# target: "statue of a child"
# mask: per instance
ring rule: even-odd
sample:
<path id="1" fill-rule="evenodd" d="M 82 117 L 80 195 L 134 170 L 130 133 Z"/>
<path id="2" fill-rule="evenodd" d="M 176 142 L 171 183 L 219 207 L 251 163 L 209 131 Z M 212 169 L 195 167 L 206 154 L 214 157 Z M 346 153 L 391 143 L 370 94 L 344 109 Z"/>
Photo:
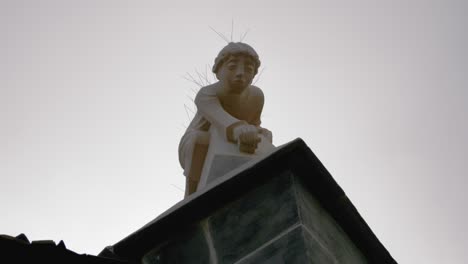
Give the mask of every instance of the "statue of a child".
<path id="1" fill-rule="evenodd" d="M 179 145 L 179 160 L 186 176 L 186 196 L 196 191 L 199 182 L 210 141 L 210 126 L 216 126 L 227 141 L 238 145 L 239 152 L 254 154 L 260 140 L 260 133 L 271 143 L 272 135 L 270 131 L 264 128 L 260 127 L 261 121 L 260 119 L 264 103 L 264 97 L 262 91 L 258 87 L 251 85 L 253 78 L 257 74 L 260 63 L 257 53 L 251 46 L 240 42 L 231 42 L 221 50 L 216 59 L 212 70 L 219 81 L 210 85 L 201 88 L 194 101 L 197 107 L 197 112 L 182 138 Z"/>

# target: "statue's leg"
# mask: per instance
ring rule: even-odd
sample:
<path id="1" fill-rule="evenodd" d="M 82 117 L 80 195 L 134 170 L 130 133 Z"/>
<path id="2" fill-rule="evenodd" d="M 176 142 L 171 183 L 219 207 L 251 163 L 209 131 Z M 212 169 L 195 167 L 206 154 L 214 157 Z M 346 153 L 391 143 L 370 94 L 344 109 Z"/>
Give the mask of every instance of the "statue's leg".
<path id="1" fill-rule="evenodd" d="M 210 138 L 210 134 L 204 131 L 200 131 L 196 136 L 191 165 L 188 177 L 186 179 L 186 186 L 185 197 L 193 193 L 197 190 L 198 183 L 199 183 L 204 163 L 208 149 Z"/>

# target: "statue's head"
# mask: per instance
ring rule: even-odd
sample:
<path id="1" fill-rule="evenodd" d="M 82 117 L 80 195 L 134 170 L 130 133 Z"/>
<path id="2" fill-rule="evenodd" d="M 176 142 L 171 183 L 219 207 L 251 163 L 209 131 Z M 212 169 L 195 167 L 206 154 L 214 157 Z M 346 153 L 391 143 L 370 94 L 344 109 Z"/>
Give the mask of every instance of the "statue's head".
<path id="1" fill-rule="evenodd" d="M 217 74 L 218 70 L 227 59 L 232 56 L 243 55 L 250 58 L 254 63 L 255 65 L 255 74 L 256 74 L 261 63 L 260 62 L 259 57 L 256 51 L 249 45 L 245 43 L 239 42 L 231 42 L 221 50 L 216 58 L 212 69 L 213 73 Z"/>
<path id="2" fill-rule="evenodd" d="M 212 71 L 215 73 L 218 80 L 223 81 L 235 90 L 242 90 L 252 82 L 253 77 L 257 74 L 260 63 L 259 56 L 253 48 L 247 44 L 239 42 L 231 42 L 221 50 L 216 58 Z"/>

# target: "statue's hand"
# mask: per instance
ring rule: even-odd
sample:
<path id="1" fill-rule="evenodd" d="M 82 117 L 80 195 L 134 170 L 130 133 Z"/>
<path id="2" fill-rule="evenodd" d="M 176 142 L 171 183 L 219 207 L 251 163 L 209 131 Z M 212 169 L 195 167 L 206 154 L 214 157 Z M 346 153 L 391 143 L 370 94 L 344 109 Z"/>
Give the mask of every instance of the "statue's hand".
<path id="1" fill-rule="evenodd" d="M 235 128 L 233 132 L 234 136 L 234 137 L 237 141 L 239 146 L 239 150 L 242 152 L 253 154 L 257 148 L 258 144 L 261 140 L 261 139 L 258 135 L 259 131 L 257 127 L 256 126 L 245 124 L 247 125 L 241 125 Z"/>
<path id="2" fill-rule="evenodd" d="M 265 128 L 259 128 L 259 133 L 263 135 L 271 144 L 272 142 L 272 132 L 269 130 Z"/>

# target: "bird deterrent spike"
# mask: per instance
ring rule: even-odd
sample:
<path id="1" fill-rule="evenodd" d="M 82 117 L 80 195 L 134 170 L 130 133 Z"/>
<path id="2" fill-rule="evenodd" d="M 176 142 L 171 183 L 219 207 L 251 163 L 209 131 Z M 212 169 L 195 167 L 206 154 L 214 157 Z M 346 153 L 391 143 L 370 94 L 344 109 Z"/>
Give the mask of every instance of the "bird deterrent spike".
<path id="1" fill-rule="evenodd" d="M 187 110 L 187 107 L 184 103 L 184 107 L 186 114 L 187 117 L 189 122 L 191 121 L 191 119 Z"/>
<path id="2" fill-rule="evenodd" d="M 194 103 L 194 99 L 191 97 L 187 95 L 185 96 Z M 191 109 L 189 110 L 193 113 L 195 112 Z"/>
<path id="3" fill-rule="evenodd" d="M 207 83 L 207 85 L 211 83 L 208 78 L 208 64 L 205 65 L 205 70 L 204 77 Z"/>
<path id="4" fill-rule="evenodd" d="M 245 33 L 244 33 L 240 39 L 240 42 L 242 42 L 250 30 L 251 29 L 247 29 Z"/>
<path id="5" fill-rule="evenodd" d="M 260 78 L 262 74 L 265 69 L 265 67 L 263 67 L 260 72 L 257 76 L 257 77 L 253 84 L 254 85 L 257 83 Z"/>
<path id="6" fill-rule="evenodd" d="M 229 43 L 229 41 L 226 36 L 225 36 L 222 34 L 218 32 L 210 26 L 209 26 L 212 31 L 213 31 L 220 37 L 228 43 Z"/>
<path id="7" fill-rule="evenodd" d="M 233 38 L 234 26 L 234 19 L 232 18 L 231 33 L 231 42 L 233 42 Z"/>
<path id="8" fill-rule="evenodd" d="M 182 78 L 184 78 L 186 80 L 199 86 L 200 88 L 204 86 L 201 85 L 197 82 L 192 79 L 190 79 L 187 77 L 183 76 Z M 192 91 L 196 92 L 197 91 L 193 90 L 193 87 L 192 89 L 191 87 Z"/>
<path id="9" fill-rule="evenodd" d="M 189 73 L 186 74 L 190 77 L 191 80 L 188 80 L 196 84 L 200 87 L 204 87 L 203 86 L 201 83 L 197 82 L 195 78 Z"/>
<path id="10" fill-rule="evenodd" d="M 171 184 L 172 186 L 181 191 L 184 192 L 184 190 L 174 184 Z"/>
<path id="11" fill-rule="evenodd" d="M 202 86 L 206 86 L 208 84 L 204 83 L 204 82 L 203 78 L 199 71 L 196 69 L 195 70 L 195 71 L 198 76 L 200 83 L 204 85 Z"/>

